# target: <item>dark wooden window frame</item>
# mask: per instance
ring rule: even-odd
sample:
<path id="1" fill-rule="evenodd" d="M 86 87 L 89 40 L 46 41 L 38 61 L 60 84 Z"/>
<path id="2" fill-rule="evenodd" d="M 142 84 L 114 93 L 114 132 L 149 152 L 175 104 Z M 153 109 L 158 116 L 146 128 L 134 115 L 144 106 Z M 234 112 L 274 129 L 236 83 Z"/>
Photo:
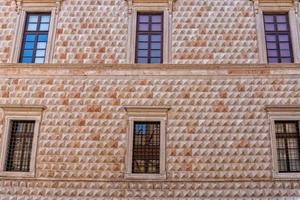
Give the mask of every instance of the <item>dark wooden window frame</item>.
<path id="1" fill-rule="evenodd" d="M 281 120 L 276 120 L 275 122 L 275 126 L 279 123 L 285 124 L 286 123 L 295 123 L 296 125 L 297 131 L 297 135 L 292 135 L 286 131 L 286 127 L 284 125 L 285 132 L 280 134 L 276 132 L 275 132 L 276 142 L 277 143 L 277 139 L 284 139 L 284 147 L 286 159 L 286 163 L 287 169 L 286 171 L 283 171 L 279 169 L 279 173 L 295 173 L 300 172 L 300 170 L 295 171 L 291 171 L 291 161 L 289 157 L 289 149 L 287 139 L 290 138 L 296 138 L 298 142 L 298 152 L 300 156 L 300 138 L 299 125 L 299 121 L 291 120 L 285 120 L 287 121 Z M 277 154 L 279 150 L 277 145 L 276 143 L 276 148 Z M 277 158 L 278 166 L 279 164 L 279 158 Z M 275 130 L 276 131 L 276 127 Z M 300 162 L 300 160 L 298 161 Z M 298 164 L 300 165 L 300 163 Z"/>
<path id="2" fill-rule="evenodd" d="M 31 157 L 33 144 L 34 132 L 36 124 L 36 120 L 10 120 L 9 125 L 8 140 L 6 152 L 5 167 L 5 171 L 14 172 L 29 172 L 30 170 Z M 23 129 L 23 132 L 19 132 L 16 130 L 18 127 L 19 123 L 21 123 L 26 124 L 25 129 L 28 129 L 29 124 L 31 126 L 30 133 Z M 20 145 L 21 149 L 20 148 L 17 152 L 16 149 L 18 144 Z M 18 162 L 17 166 L 13 165 Z"/>
<path id="3" fill-rule="evenodd" d="M 136 35 L 135 54 L 135 63 L 138 63 L 138 35 L 141 34 L 146 34 L 149 36 L 148 43 L 148 49 L 147 62 L 148 64 L 151 63 L 151 58 L 154 58 L 152 57 L 151 56 L 151 45 L 150 36 L 153 35 L 161 35 L 160 59 L 160 63 L 163 63 L 163 52 L 164 34 L 164 13 L 162 12 L 139 12 L 137 13 L 136 26 Z M 152 31 L 150 28 L 152 23 L 151 18 L 150 16 L 149 21 L 149 31 L 139 31 L 140 18 L 138 17 L 141 15 L 145 15 L 152 16 L 159 15 L 162 17 L 161 26 L 161 31 Z M 156 58 L 158 57 L 153 57 Z"/>
<path id="4" fill-rule="evenodd" d="M 160 131 L 161 123 L 158 121 L 134 121 L 133 136 L 133 143 L 132 152 L 133 150 L 132 159 L 132 173 L 135 174 L 159 174 L 160 172 L 160 146 L 161 140 L 160 142 L 161 129 Z M 150 135 L 150 138 L 149 143 L 151 139 L 154 139 L 151 137 L 156 137 L 157 141 L 158 139 L 158 144 L 135 144 L 137 135 L 136 132 L 136 124 L 154 125 L 158 130 L 158 134 Z M 135 171 L 135 166 L 138 165 L 137 160 L 141 160 L 145 161 L 144 170 L 145 171 Z M 149 168 L 151 162 L 148 161 L 154 161 L 156 162 L 155 171 L 150 171 Z M 145 139 L 149 139 L 149 136 L 146 132 Z"/>
<path id="5" fill-rule="evenodd" d="M 276 58 L 280 61 L 277 63 L 282 63 L 282 58 L 291 58 L 291 63 L 295 62 L 294 61 L 293 50 L 291 34 L 290 22 L 288 13 L 284 12 L 264 12 L 263 14 L 264 30 L 266 45 L 268 64 L 269 62 L 269 58 Z M 275 31 L 266 31 L 266 23 L 264 17 L 267 16 L 275 16 L 278 15 L 285 15 L 287 19 L 287 25 L 288 31 L 278 31 L 277 26 L 277 22 L 276 17 L 274 17 L 275 21 L 274 20 L 275 27 Z M 290 57 L 282 57 L 280 53 L 279 40 L 279 35 L 285 35 L 287 34 L 289 39 L 289 43 Z M 267 42 L 267 35 L 274 35 L 276 38 L 276 45 L 277 49 L 276 49 L 278 57 L 271 57 L 268 55 Z"/>
<path id="6" fill-rule="evenodd" d="M 35 35 L 36 38 L 39 35 L 45 35 L 45 34 L 49 37 L 49 32 L 51 19 L 51 13 L 47 12 L 28 12 L 30 13 L 26 13 L 26 17 L 25 19 L 23 35 L 22 40 L 21 50 L 19 60 L 19 61 L 21 64 L 24 57 L 24 56 L 26 37 L 28 34 Z M 27 28 L 29 24 L 29 17 L 32 15 L 38 16 L 37 29 L 36 31 L 27 31 Z M 41 23 L 41 16 L 46 16 L 44 15 L 49 15 L 50 17 L 50 19 L 48 31 L 39 31 Z M 33 53 L 31 59 L 31 64 L 32 62 L 33 64 L 36 57 L 37 45 L 38 40 L 36 39 L 34 42 L 34 44 Z M 45 51 L 48 51 L 47 50 L 47 43 L 46 47 Z M 44 60 L 46 56 L 46 52 L 45 53 Z M 48 37 L 47 39 L 46 44 L 47 42 L 48 44 Z"/>

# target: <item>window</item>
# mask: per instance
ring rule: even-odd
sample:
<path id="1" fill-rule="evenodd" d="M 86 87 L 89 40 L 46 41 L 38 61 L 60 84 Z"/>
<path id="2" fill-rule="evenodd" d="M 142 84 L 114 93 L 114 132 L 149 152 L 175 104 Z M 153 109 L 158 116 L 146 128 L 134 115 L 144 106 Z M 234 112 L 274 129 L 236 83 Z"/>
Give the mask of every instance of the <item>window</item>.
<path id="1" fill-rule="evenodd" d="M 35 174 L 35 161 L 36 157 L 37 141 L 38 135 L 42 112 L 45 108 L 41 106 L 30 106 L 4 105 L 0 105 L 0 107 L 4 112 L 4 128 L 1 139 L 2 144 L 0 154 L 0 176 L 12 176 L 33 177 Z"/>
<path id="2" fill-rule="evenodd" d="M 293 61 L 293 52 L 292 48 L 290 32 L 289 23 L 289 19 L 288 14 L 264 14 L 264 21 L 265 35 L 267 54 L 268 63 L 292 63 Z"/>
<path id="3" fill-rule="evenodd" d="M 162 56 L 163 48 L 163 13 L 138 13 L 137 18 L 137 24 L 136 55 L 136 63 L 162 63 L 163 59 L 163 54 Z"/>
<path id="4" fill-rule="evenodd" d="M 125 108 L 128 115 L 128 148 L 126 158 L 126 169 L 125 178 L 132 179 L 166 179 L 165 158 L 166 151 L 165 149 L 167 113 L 169 109 L 168 107 L 135 107 L 129 106 Z"/>
<path id="5" fill-rule="evenodd" d="M 154 173 L 159 174 L 160 170 L 159 168 L 160 154 L 160 122 L 134 122 L 134 131 L 133 144 L 132 173 Z"/>
<path id="6" fill-rule="evenodd" d="M 44 63 L 45 61 L 47 43 L 48 39 L 48 35 L 50 23 L 51 14 L 49 13 L 43 13 L 35 14 L 29 13 L 26 17 L 25 28 L 23 36 L 22 48 L 19 62 L 24 63 Z"/>
<path id="7" fill-rule="evenodd" d="M 5 166 L 5 171 L 13 171 L 28 172 L 30 169 L 30 165 L 32 146 L 34 131 L 35 121 L 31 121 L 11 120 L 10 123 L 9 137 L 7 155 Z"/>
<path id="8" fill-rule="evenodd" d="M 299 122 L 297 121 L 275 121 L 275 130 L 276 138 L 277 150 L 278 166 L 279 172 L 300 172 L 299 141 L 300 143 L 299 126 Z"/>

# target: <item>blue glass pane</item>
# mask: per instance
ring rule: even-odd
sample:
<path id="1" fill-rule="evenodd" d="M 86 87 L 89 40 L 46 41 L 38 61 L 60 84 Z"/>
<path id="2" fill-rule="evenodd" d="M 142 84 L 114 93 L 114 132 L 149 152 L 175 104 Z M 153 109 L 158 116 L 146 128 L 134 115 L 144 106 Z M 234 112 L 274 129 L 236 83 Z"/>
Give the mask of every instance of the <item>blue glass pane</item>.
<path id="1" fill-rule="evenodd" d="M 148 35 L 138 35 L 138 41 L 148 41 Z"/>
<path id="2" fill-rule="evenodd" d="M 34 63 L 39 63 L 40 64 L 44 63 L 44 58 L 36 58 Z"/>
<path id="3" fill-rule="evenodd" d="M 158 16 L 152 16 L 152 22 L 157 23 L 163 22 L 162 21 L 162 16 L 160 15 Z"/>
<path id="4" fill-rule="evenodd" d="M 136 124 L 135 127 L 135 134 L 146 134 L 146 124 Z"/>
<path id="5" fill-rule="evenodd" d="M 146 50 L 138 50 L 138 57 L 144 57 L 148 56 L 148 51 Z"/>
<path id="6" fill-rule="evenodd" d="M 137 61 L 137 63 L 147 63 L 148 62 L 147 58 L 138 58 Z"/>
<path id="7" fill-rule="evenodd" d="M 38 41 L 42 42 L 46 42 L 47 40 L 47 35 L 39 35 L 38 37 Z"/>
<path id="8" fill-rule="evenodd" d="M 274 22 L 274 17 L 272 16 L 264 16 L 264 21 L 267 22 L 271 23 Z"/>
<path id="9" fill-rule="evenodd" d="M 37 45 L 37 49 L 46 49 L 46 44 L 48 43 L 44 42 L 38 42 Z"/>
<path id="10" fill-rule="evenodd" d="M 161 47 L 161 43 L 151 43 L 151 49 L 160 49 Z"/>
<path id="11" fill-rule="evenodd" d="M 33 49 L 34 47 L 34 42 L 25 42 L 25 49 Z"/>
<path id="12" fill-rule="evenodd" d="M 25 57 L 32 57 L 33 54 L 33 50 L 24 50 L 23 55 Z"/>
<path id="13" fill-rule="evenodd" d="M 151 58 L 151 63 L 156 64 L 157 63 L 161 63 L 161 59 L 159 58 Z"/>
<path id="14" fill-rule="evenodd" d="M 139 21 L 142 22 L 147 22 L 145 23 L 149 22 L 149 16 L 140 15 L 139 17 Z"/>
<path id="15" fill-rule="evenodd" d="M 29 17 L 29 22 L 38 22 L 38 16 L 32 15 L 30 16 Z"/>
<path id="16" fill-rule="evenodd" d="M 138 45 L 138 49 L 148 49 L 148 43 L 146 42 L 139 42 Z"/>
<path id="17" fill-rule="evenodd" d="M 50 21 L 50 16 L 42 16 L 41 19 L 42 24 L 44 22 L 45 22 L 49 23 Z"/>
<path id="18" fill-rule="evenodd" d="M 286 16 L 283 15 L 279 16 L 281 15 L 277 16 L 276 15 L 276 19 L 278 23 L 283 23 L 287 22 L 287 20 Z"/>
<path id="19" fill-rule="evenodd" d="M 139 24 L 139 31 L 148 31 L 149 27 L 149 25 L 147 24 Z"/>
<path id="20" fill-rule="evenodd" d="M 35 35 L 26 35 L 26 39 L 24 40 L 29 41 L 34 41 L 35 39 Z"/>
<path id="21" fill-rule="evenodd" d="M 49 27 L 49 24 L 40 24 L 40 31 L 48 31 Z"/>
<path id="22" fill-rule="evenodd" d="M 32 61 L 32 59 L 30 58 L 23 58 L 21 62 L 24 63 L 31 63 Z"/>
<path id="23" fill-rule="evenodd" d="M 161 51 L 159 50 L 152 50 L 151 53 L 151 57 L 160 57 L 160 55 Z"/>
<path id="24" fill-rule="evenodd" d="M 36 57 L 44 57 L 45 55 L 45 50 L 37 50 L 36 53 Z"/>
<path id="25" fill-rule="evenodd" d="M 279 37 L 279 41 L 289 41 L 289 39 L 288 35 L 280 35 Z"/>
<path id="26" fill-rule="evenodd" d="M 161 36 L 159 35 L 152 35 L 151 37 L 151 41 L 159 41 L 157 42 L 161 41 Z"/>
<path id="27" fill-rule="evenodd" d="M 29 23 L 27 29 L 29 31 L 36 31 L 37 29 L 37 24 L 33 23 L 35 24 Z"/>

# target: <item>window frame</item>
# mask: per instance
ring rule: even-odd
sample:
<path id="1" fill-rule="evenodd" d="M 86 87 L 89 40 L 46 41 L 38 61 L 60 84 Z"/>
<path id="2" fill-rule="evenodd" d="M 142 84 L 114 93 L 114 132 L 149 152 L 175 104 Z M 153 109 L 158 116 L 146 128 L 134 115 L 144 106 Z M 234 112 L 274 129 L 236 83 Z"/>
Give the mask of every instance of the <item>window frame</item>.
<path id="1" fill-rule="evenodd" d="M 270 123 L 270 133 L 271 143 L 272 165 L 272 174 L 274 179 L 300 179 L 300 172 L 279 172 L 279 165 L 278 161 L 277 150 L 275 122 L 278 121 L 296 121 L 300 122 L 300 106 L 292 106 L 294 105 L 288 106 L 283 105 L 281 106 L 274 106 L 270 105 L 272 106 L 266 106 L 266 111 L 267 111 Z"/>
<path id="2" fill-rule="evenodd" d="M 258 45 L 259 63 L 264 64 L 268 64 L 267 53 L 267 52 L 264 23 L 264 13 L 269 14 L 276 14 L 287 13 L 288 15 L 290 33 L 292 49 L 293 58 L 293 62 L 291 63 L 300 63 L 300 54 L 297 52 L 300 52 L 300 33 L 299 28 L 297 23 L 297 19 L 296 10 L 298 9 L 295 4 L 285 3 L 260 3 L 254 2 L 254 6 L 255 10 L 257 39 Z M 269 63 L 272 64 L 285 64 L 283 63 Z"/>
<path id="3" fill-rule="evenodd" d="M 36 156 L 37 152 L 37 145 L 39 132 L 40 128 L 40 124 L 42 119 L 42 112 L 46 107 L 35 106 L 37 107 L 25 107 L 0 105 L 4 112 L 4 125 L 3 123 L 4 128 L 2 134 L 1 141 L 2 145 L 0 155 L 0 176 L 19 177 L 34 177 L 35 175 Z M 31 157 L 29 170 L 28 172 L 12 171 L 6 171 L 6 162 L 8 154 L 8 149 L 10 137 L 10 126 L 13 120 L 30 121 L 35 121 L 34 129 L 34 133 L 32 142 Z"/>
<path id="4" fill-rule="evenodd" d="M 26 20 L 27 14 L 36 13 L 50 13 L 50 20 L 48 34 L 48 40 L 46 46 L 45 59 L 43 64 L 50 63 L 51 63 L 53 59 L 55 42 L 55 37 L 56 31 L 55 31 L 58 20 L 58 14 L 57 7 L 53 6 L 45 5 L 45 7 L 41 7 L 41 3 L 35 4 L 37 3 L 34 3 L 29 6 L 25 5 L 20 8 L 20 10 L 17 19 L 14 39 L 13 42 L 12 50 L 10 58 L 10 63 L 20 63 L 21 54 L 23 42 L 24 33 L 26 24 Z M 29 64 L 36 64 L 34 63 L 26 63 Z M 23 34 L 18 34 L 21 33 Z"/>
<path id="5" fill-rule="evenodd" d="M 127 147 L 125 165 L 125 173 L 124 175 L 125 179 L 152 180 L 162 180 L 166 179 L 166 137 L 167 117 L 167 113 L 170 108 L 168 107 L 133 107 L 129 106 L 124 108 L 127 112 L 127 126 L 128 124 L 127 131 L 128 131 L 127 138 Z M 135 122 L 160 122 L 160 162 L 159 164 L 160 168 L 159 173 L 132 173 L 133 149 L 134 125 Z"/>

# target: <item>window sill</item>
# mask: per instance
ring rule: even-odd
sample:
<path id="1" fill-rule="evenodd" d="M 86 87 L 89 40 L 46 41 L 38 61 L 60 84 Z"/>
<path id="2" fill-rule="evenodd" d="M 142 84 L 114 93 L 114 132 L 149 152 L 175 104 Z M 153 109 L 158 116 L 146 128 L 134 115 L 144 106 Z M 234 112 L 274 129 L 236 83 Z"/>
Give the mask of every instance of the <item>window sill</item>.
<path id="1" fill-rule="evenodd" d="M 1 172 L 0 173 L 0 177 L 34 177 L 34 172 L 15 172 L 7 171 L 3 171 Z"/>
<path id="2" fill-rule="evenodd" d="M 163 174 L 137 174 L 129 173 L 125 173 L 125 174 L 124 178 L 128 180 L 145 180 L 149 181 L 154 180 L 164 180 L 166 179 L 166 175 L 165 173 Z"/>
<path id="3" fill-rule="evenodd" d="M 296 172 L 286 173 L 273 172 L 273 179 L 278 180 L 291 180 L 300 179 L 300 172 Z"/>

